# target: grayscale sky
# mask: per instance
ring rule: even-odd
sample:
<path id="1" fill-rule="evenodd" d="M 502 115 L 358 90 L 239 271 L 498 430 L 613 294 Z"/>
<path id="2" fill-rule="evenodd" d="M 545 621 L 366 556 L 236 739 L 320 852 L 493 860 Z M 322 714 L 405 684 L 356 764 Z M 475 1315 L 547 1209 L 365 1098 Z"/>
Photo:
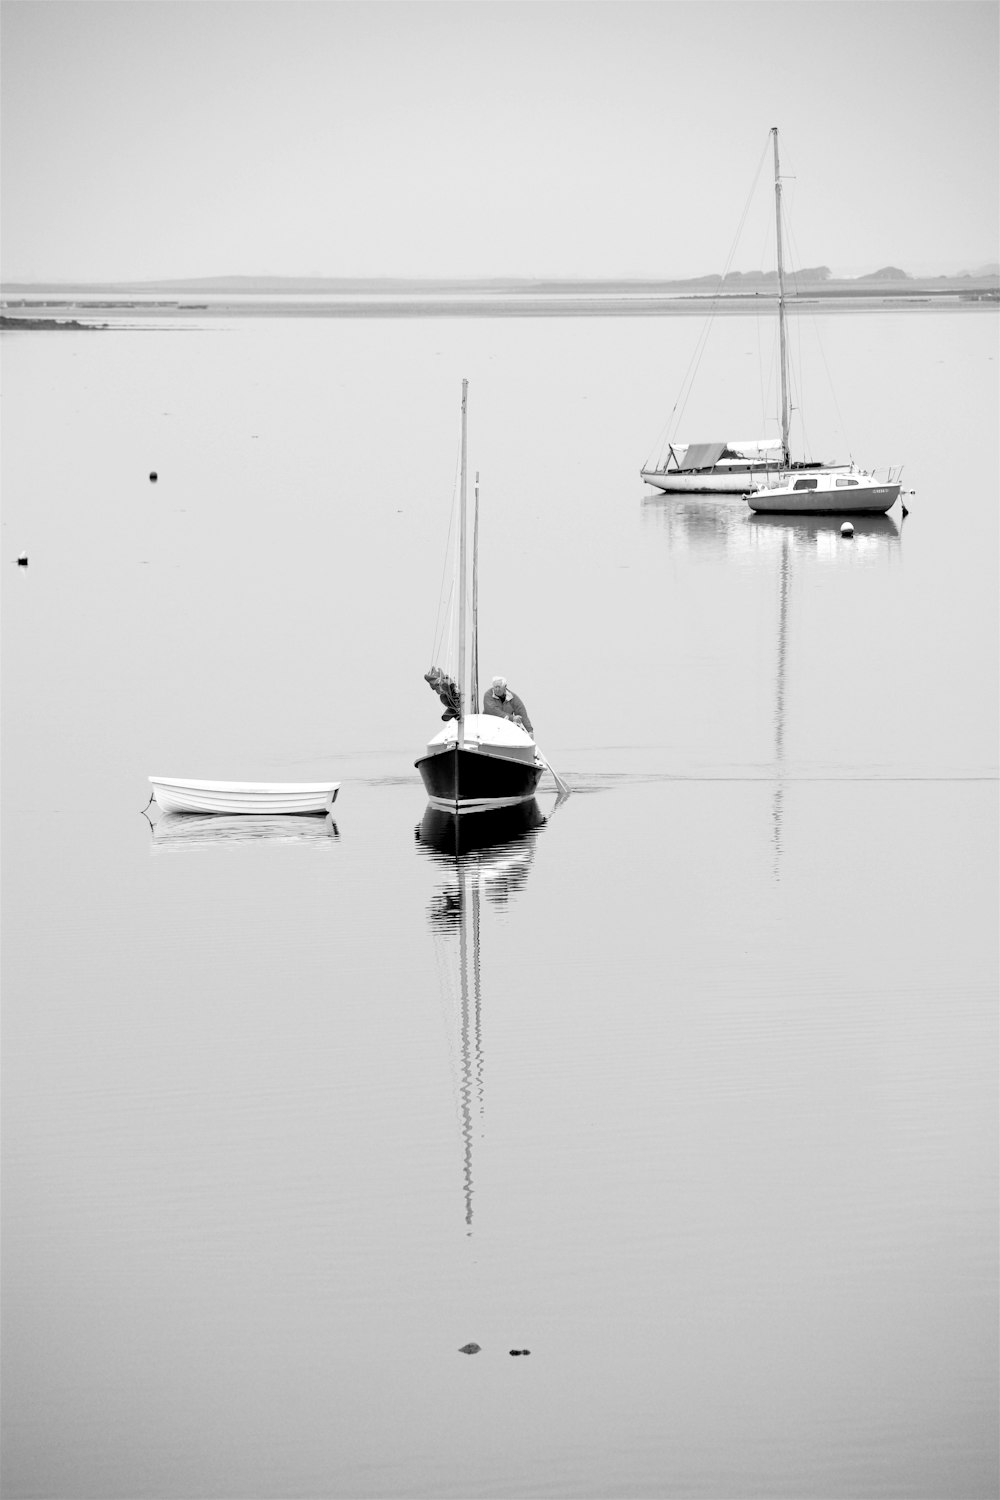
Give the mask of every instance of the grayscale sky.
<path id="1" fill-rule="evenodd" d="M 723 270 L 771 125 L 779 125 L 793 242 L 789 262 L 857 275 L 892 263 L 912 272 L 970 269 L 998 260 L 998 4 L 969 0 L 611 0 L 406 0 L 309 0 L 2 0 L 2 271 L 4 279 L 136 279 L 227 274 L 685 276 Z M 733 269 L 756 269 L 764 253 L 742 241 Z"/>

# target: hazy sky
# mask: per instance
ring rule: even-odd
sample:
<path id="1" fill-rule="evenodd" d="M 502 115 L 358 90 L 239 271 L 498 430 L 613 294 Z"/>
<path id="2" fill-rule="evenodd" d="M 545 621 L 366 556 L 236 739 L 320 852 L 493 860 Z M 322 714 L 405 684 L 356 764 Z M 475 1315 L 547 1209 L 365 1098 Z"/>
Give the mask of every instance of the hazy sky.
<path id="1" fill-rule="evenodd" d="M 998 13 L 996 0 L 636 0 L 481 0 L 343 0 L 2 0 L 2 271 L 4 279 L 111 279 L 233 274 L 370 275 L 690 275 L 722 270 L 772 124 L 780 128 L 794 266 L 825 264 L 848 275 L 895 263 L 910 271 L 972 268 L 999 259 Z M 763 245 L 741 239 L 735 270 L 762 264 Z"/>

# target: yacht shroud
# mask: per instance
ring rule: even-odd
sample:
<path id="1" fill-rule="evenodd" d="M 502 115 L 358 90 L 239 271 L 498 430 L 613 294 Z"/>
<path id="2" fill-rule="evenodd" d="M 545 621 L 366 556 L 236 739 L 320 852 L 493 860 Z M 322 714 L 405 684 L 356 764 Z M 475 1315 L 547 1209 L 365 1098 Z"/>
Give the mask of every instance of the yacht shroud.
<path id="1" fill-rule="evenodd" d="M 428 742 L 426 754 L 415 761 L 432 806 L 459 814 L 480 812 L 532 800 L 546 764 L 531 735 L 521 725 L 507 719 L 466 710 L 468 528 L 467 523 L 467 380 L 463 380 L 461 407 L 461 472 L 458 583 L 458 663 L 457 682 L 433 667 L 426 679 L 445 684 L 445 690 L 437 689 L 447 706 L 445 727 Z M 472 544 L 473 600 L 471 615 L 472 654 L 469 703 L 478 706 L 478 534 Z"/>
<path id="2" fill-rule="evenodd" d="M 641 468 L 641 479 L 663 492 L 682 494 L 742 494 L 753 510 L 774 513 L 876 513 L 886 511 L 900 494 L 898 468 L 881 482 L 852 462 L 832 463 L 792 457 L 790 442 L 790 405 L 782 230 L 782 194 L 777 127 L 771 127 L 774 181 L 780 383 L 780 438 L 718 441 L 712 443 L 668 444 L 666 460 Z"/>

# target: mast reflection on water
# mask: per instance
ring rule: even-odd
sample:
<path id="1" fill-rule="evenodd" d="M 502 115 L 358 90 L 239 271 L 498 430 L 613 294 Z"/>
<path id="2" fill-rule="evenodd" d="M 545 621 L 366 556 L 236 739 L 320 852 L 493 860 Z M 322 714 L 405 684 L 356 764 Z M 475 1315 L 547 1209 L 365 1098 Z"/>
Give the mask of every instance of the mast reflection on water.
<path id="1" fill-rule="evenodd" d="M 713 556 L 724 565 L 754 567 L 763 559 L 768 569 L 777 566 L 777 625 L 774 712 L 774 789 L 771 818 L 774 880 L 780 880 L 783 834 L 785 785 L 789 778 L 786 760 L 791 598 L 798 567 L 802 583 L 809 567 L 861 568 L 900 560 L 903 524 L 886 514 L 854 516 L 849 540 L 841 534 L 841 516 L 749 513 L 741 500 L 727 499 L 689 501 L 660 493 L 642 497 L 642 520 L 665 532 L 670 552 L 679 557 L 696 554 L 702 559 Z"/>
<path id="2" fill-rule="evenodd" d="M 449 990 L 455 974 L 454 941 L 457 937 L 459 1072 L 457 1083 L 460 1126 L 463 1146 L 463 1193 L 466 1234 L 472 1235 L 474 1206 L 474 1141 L 482 1138 L 484 1114 L 483 990 L 481 956 L 482 905 L 503 906 L 525 886 L 533 858 L 538 833 L 548 820 L 535 799 L 526 803 L 476 814 L 457 815 L 429 806 L 415 832 L 418 852 L 439 864 L 444 878 L 428 907 L 428 920 L 433 935 L 444 940 Z"/>

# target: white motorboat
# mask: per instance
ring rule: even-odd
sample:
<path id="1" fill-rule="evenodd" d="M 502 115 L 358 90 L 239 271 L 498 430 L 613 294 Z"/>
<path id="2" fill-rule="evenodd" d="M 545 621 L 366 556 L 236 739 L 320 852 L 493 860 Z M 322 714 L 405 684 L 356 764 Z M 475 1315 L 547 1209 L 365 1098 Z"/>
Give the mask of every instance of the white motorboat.
<path id="1" fill-rule="evenodd" d="M 754 483 L 744 497 L 751 509 L 762 514 L 845 514 L 872 515 L 886 513 L 900 495 L 899 469 L 890 469 L 884 480 L 853 467 L 847 471 L 823 470 L 809 476 L 788 474 Z"/>
<path id="2" fill-rule="evenodd" d="M 899 493 L 899 484 L 885 506 L 881 503 L 891 486 L 864 486 L 865 476 L 850 462 L 832 462 L 793 457 L 790 442 L 791 403 L 786 330 L 786 302 L 782 241 L 782 194 L 777 127 L 772 127 L 777 275 L 777 301 L 780 380 L 780 438 L 692 444 L 666 443 L 666 454 L 641 467 L 641 479 L 663 492 L 680 494 L 757 493 L 765 489 L 783 497 L 787 489 L 790 493 L 789 512 L 821 514 L 844 508 L 828 490 L 852 490 L 857 512 L 886 510 Z M 860 491 L 868 489 L 864 504 Z"/>
<path id="3" fill-rule="evenodd" d="M 234 814 L 264 816 L 325 813 L 332 809 L 340 787 L 339 782 L 291 783 L 230 782 L 182 779 L 151 776 L 152 797 L 163 812 Z"/>

